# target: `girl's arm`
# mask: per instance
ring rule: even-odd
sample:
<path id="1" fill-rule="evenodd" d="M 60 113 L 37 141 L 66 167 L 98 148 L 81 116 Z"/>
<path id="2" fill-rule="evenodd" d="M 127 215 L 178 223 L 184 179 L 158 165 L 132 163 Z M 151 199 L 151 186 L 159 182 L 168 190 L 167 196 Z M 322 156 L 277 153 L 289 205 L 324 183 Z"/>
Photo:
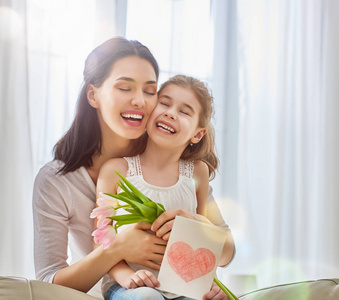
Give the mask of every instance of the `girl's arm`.
<path id="1" fill-rule="evenodd" d="M 118 283 L 124 288 L 127 289 L 135 288 L 143 286 L 154 288 L 160 286 L 160 282 L 157 279 L 153 273 L 147 270 L 139 270 L 135 272 L 132 268 L 131 269 L 125 261 L 121 261 L 109 271 L 109 275 Z"/>
<path id="2" fill-rule="evenodd" d="M 194 165 L 194 172 L 193 177 L 195 181 L 196 185 L 197 207 L 197 213 L 205 217 L 206 217 L 207 213 L 207 203 L 209 187 L 209 172 L 207 164 L 202 161 L 197 161 Z"/>
<path id="3" fill-rule="evenodd" d="M 197 183 L 197 187 L 196 189 L 198 205 L 197 209 L 197 213 L 201 214 L 205 216 L 207 215 L 207 201 L 209 193 L 209 174 L 208 167 L 203 161 L 198 161 L 194 167 L 194 178 Z M 234 243 L 232 235 L 228 229 L 226 240 L 220 258 L 219 262 L 219 266 L 225 266 L 230 263 L 234 255 Z"/>
<path id="4" fill-rule="evenodd" d="M 148 286 L 153 288 L 160 284 L 154 275 L 150 272 L 145 270 L 141 270 L 136 272 L 131 268 L 128 265 L 124 260 L 122 260 L 112 268 L 109 270 L 108 274 L 118 283 L 123 287 L 127 289 L 135 288 L 139 286 Z M 117 182 L 120 182 L 120 177 L 114 172 L 116 171 L 126 177 L 126 174 L 128 169 L 128 165 L 126 160 L 122 158 L 115 159 L 111 159 L 102 166 L 98 177 L 97 186 L 97 198 L 100 192 L 103 192 L 113 194 L 117 194 L 118 190 Z M 95 230 L 97 221 L 96 218 L 94 224 Z M 94 244 L 94 248 L 97 248 L 99 246 Z M 140 246 L 136 243 L 134 247 Z M 117 234 L 118 237 L 121 233 Z"/>

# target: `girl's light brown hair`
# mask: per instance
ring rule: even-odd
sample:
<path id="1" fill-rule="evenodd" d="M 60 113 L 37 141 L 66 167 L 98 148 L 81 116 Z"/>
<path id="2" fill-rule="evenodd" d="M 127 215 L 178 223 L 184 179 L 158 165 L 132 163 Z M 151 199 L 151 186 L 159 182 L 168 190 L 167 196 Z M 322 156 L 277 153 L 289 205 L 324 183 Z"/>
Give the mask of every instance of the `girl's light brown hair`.
<path id="1" fill-rule="evenodd" d="M 207 86 L 201 81 L 193 77 L 182 75 L 177 75 L 172 77 L 161 85 L 158 94 L 167 86 L 171 84 L 177 85 L 192 90 L 194 93 L 201 106 L 198 126 L 206 128 L 207 132 L 199 142 L 191 146 L 187 146 L 181 156 L 182 159 L 197 160 L 204 161 L 208 165 L 210 178 L 212 180 L 215 176 L 215 172 L 219 166 L 219 161 L 215 153 L 215 144 L 214 129 L 211 123 L 211 119 L 213 115 L 213 97 Z"/>

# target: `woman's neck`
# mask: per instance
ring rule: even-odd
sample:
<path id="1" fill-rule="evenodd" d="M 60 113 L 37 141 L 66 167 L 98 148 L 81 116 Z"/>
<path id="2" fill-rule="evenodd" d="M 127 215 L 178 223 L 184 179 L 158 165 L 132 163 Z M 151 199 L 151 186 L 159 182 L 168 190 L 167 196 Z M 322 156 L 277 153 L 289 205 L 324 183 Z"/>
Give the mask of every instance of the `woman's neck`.
<path id="1" fill-rule="evenodd" d="M 108 160 L 113 158 L 117 158 L 127 156 L 130 152 L 133 144 L 132 140 L 130 140 L 116 136 L 115 138 L 111 137 L 110 139 L 103 137 L 102 142 L 101 153 L 96 153 L 92 156 L 92 160 L 93 164 L 91 167 L 87 168 L 87 170 L 94 183 L 96 184 L 101 166 Z"/>

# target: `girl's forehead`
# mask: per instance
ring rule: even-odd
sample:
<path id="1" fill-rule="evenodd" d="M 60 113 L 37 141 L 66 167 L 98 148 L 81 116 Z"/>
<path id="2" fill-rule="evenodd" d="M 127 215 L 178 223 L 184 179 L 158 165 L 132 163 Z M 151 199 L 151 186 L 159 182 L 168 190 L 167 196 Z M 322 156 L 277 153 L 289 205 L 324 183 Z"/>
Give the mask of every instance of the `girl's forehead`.
<path id="1" fill-rule="evenodd" d="M 186 104 L 196 109 L 193 110 L 197 111 L 200 110 L 201 106 L 200 102 L 197 96 L 193 90 L 192 89 L 192 88 L 171 83 L 163 88 L 160 92 L 159 95 L 159 99 L 163 99 L 165 98 L 178 104 Z"/>

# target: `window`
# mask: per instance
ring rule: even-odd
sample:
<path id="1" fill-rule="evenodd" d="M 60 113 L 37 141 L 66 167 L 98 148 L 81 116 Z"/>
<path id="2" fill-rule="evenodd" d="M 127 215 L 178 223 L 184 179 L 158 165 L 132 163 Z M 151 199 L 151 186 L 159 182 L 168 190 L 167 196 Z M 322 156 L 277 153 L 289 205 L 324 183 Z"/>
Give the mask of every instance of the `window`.
<path id="1" fill-rule="evenodd" d="M 158 61 L 160 69 L 160 73 L 159 84 L 166 80 L 171 76 L 180 73 L 196 77 L 204 81 L 208 81 L 210 77 L 212 65 L 213 43 L 213 29 L 212 22 L 210 18 L 210 0 L 148 0 L 144 1 L 134 0 L 129 0 L 127 10 L 126 38 L 131 39 L 135 39 L 146 45 L 152 52 Z"/>

